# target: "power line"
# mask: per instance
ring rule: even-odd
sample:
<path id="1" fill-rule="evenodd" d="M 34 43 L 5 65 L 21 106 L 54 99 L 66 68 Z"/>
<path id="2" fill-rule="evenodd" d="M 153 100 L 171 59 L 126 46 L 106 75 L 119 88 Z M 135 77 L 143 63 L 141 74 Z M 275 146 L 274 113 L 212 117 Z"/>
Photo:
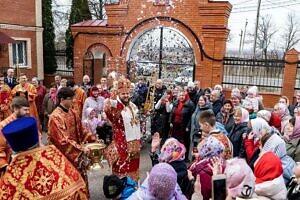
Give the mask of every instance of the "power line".
<path id="1" fill-rule="evenodd" d="M 262 7 L 277 6 L 285 6 L 296 3 L 300 3 L 299 1 L 294 0 L 294 2 L 292 2 L 289 0 L 288 1 L 284 0 L 285 1 L 280 0 L 278 1 L 274 1 L 270 2 L 272 1 L 263 2 L 261 3 Z M 233 7 L 233 10 L 241 10 L 245 9 L 249 10 L 249 9 L 253 10 L 251 9 L 256 9 L 256 6 L 258 5 L 249 5 L 247 6 L 237 7 Z"/>
<path id="2" fill-rule="evenodd" d="M 268 10 L 276 8 L 282 8 L 289 7 L 295 5 L 299 5 L 300 3 L 300 2 L 291 4 L 283 5 L 279 5 L 275 6 L 277 5 L 266 7 L 262 7 L 261 10 Z M 233 10 L 232 13 L 236 13 L 251 12 L 256 11 L 256 9 L 246 9 L 244 10 Z"/>

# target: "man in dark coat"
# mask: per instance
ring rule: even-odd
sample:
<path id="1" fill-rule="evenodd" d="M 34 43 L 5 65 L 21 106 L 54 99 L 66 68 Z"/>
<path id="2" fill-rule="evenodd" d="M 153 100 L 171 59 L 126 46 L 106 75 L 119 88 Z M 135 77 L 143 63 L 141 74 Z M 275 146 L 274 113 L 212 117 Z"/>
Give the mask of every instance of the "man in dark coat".
<path id="1" fill-rule="evenodd" d="M 14 76 L 14 69 L 11 68 L 7 70 L 7 77 L 4 78 L 4 82 L 12 89 L 17 85 L 18 85 L 18 83 L 15 77 Z"/>
<path id="2" fill-rule="evenodd" d="M 210 101 L 212 102 L 212 107 L 213 107 L 212 109 L 215 115 L 217 115 L 220 111 L 222 107 L 222 103 L 220 99 L 220 91 L 216 90 L 213 90 L 210 97 Z"/>

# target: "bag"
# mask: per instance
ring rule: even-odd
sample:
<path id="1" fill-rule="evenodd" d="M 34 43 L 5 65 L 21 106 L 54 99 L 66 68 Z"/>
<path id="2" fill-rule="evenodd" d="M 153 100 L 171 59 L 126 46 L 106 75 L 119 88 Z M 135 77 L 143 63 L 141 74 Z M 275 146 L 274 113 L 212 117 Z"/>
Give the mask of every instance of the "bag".
<path id="1" fill-rule="evenodd" d="M 104 150 L 104 156 L 108 162 L 110 166 L 114 165 L 118 160 L 120 156 L 118 150 L 117 146 L 115 142 L 116 141 L 112 141 L 110 145 Z"/>

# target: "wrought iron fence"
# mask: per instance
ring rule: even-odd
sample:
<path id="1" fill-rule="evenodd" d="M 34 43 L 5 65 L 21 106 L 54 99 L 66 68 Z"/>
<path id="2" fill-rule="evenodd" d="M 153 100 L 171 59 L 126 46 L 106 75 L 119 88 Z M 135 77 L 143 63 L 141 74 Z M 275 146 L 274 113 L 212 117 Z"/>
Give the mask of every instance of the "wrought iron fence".
<path id="1" fill-rule="evenodd" d="M 58 68 L 57 66 L 56 74 L 63 76 L 72 76 L 72 78 L 74 74 L 74 70 L 72 68 L 68 68 L 68 66 L 66 64 L 66 59 L 67 59 L 65 50 L 56 50 L 56 55 L 55 55 L 57 63 Z"/>
<path id="2" fill-rule="evenodd" d="M 225 57 L 223 62 L 224 68 L 223 83 L 222 81 L 223 87 L 231 89 L 237 87 L 256 85 L 259 89 L 259 91 L 264 92 L 281 93 L 283 81 L 284 68 L 285 60 L 265 59 L 244 58 L 232 57 Z"/>

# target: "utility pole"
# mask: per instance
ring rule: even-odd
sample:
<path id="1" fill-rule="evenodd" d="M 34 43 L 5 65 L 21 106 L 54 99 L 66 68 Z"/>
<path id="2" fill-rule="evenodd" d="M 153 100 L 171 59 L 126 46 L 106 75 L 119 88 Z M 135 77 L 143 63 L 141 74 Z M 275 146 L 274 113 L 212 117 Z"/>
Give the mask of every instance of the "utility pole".
<path id="1" fill-rule="evenodd" d="M 243 55 L 244 48 L 245 38 L 247 29 L 248 19 L 246 19 L 244 32 L 242 44 L 242 50 L 241 51 Z"/>
<path id="2" fill-rule="evenodd" d="M 258 0 L 257 14 L 256 19 L 255 29 L 254 38 L 253 54 L 254 58 L 255 57 L 256 51 L 257 38 L 258 26 L 259 22 L 260 14 L 261 0 Z"/>
<path id="3" fill-rule="evenodd" d="M 239 36 L 240 36 L 239 49 L 239 57 L 241 55 L 242 41 L 243 34 L 243 30 L 241 30 L 241 32 Z"/>

